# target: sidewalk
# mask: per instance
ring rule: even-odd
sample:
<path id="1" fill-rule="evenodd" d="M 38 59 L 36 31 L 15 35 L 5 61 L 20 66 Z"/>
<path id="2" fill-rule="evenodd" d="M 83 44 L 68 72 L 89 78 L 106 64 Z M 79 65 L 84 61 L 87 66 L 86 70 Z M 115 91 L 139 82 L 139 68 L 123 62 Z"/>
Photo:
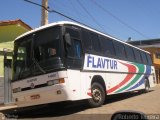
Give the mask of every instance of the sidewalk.
<path id="1" fill-rule="evenodd" d="M 155 87 L 160 87 L 160 84 L 156 84 Z"/>
<path id="2" fill-rule="evenodd" d="M 9 109 L 16 108 L 17 108 L 17 105 L 9 104 L 10 105 L 0 104 L 0 111 Z"/>

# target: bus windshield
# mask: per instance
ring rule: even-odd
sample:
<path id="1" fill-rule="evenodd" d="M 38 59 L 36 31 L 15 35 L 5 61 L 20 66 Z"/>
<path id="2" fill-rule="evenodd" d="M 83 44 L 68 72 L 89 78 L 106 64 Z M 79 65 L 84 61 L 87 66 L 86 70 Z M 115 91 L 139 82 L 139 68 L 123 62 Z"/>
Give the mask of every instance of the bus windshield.
<path id="1" fill-rule="evenodd" d="M 20 39 L 15 42 L 14 50 L 13 65 L 13 80 L 18 80 L 34 76 L 42 74 L 51 72 L 64 67 L 62 60 L 61 42 L 61 27 L 57 27 L 59 26 L 50 28 L 40 31 L 34 33 L 34 37 L 33 38 L 33 34 L 31 34 Z"/>

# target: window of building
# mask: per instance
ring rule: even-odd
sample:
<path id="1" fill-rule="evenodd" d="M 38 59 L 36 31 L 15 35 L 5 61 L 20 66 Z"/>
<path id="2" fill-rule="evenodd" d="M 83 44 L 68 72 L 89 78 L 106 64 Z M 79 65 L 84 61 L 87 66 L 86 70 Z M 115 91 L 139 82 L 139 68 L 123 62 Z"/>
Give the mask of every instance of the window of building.
<path id="1" fill-rule="evenodd" d="M 160 52 L 156 52 L 155 55 L 157 59 L 160 59 Z"/>

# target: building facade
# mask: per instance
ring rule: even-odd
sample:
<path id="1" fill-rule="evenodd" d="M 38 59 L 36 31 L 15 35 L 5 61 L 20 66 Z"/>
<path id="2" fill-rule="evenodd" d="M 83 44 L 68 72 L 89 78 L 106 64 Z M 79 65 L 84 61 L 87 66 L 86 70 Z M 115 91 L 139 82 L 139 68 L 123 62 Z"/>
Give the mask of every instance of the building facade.
<path id="1" fill-rule="evenodd" d="M 3 50 L 5 49 L 9 49 L 10 51 L 10 58 L 13 58 L 11 57 L 13 48 L 13 42 L 17 36 L 18 36 L 30 30 L 32 30 L 32 28 L 28 25 L 19 19 L 15 20 L 10 20 L 4 21 L 0 21 L 0 103 L 1 105 L 4 101 L 4 77 L 3 79 L 4 73 L 4 54 Z"/>
<path id="2" fill-rule="evenodd" d="M 160 84 L 160 39 L 151 39 L 149 40 L 132 41 L 128 41 L 128 43 L 129 43 L 145 50 L 151 53 L 152 60 L 153 62 L 154 67 L 155 65 L 156 79 L 157 77 L 156 82 L 158 84 Z"/>
<path id="3" fill-rule="evenodd" d="M 3 70 L 4 72 L 3 65 L 3 49 L 6 48 L 11 50 L 12 52 L 13 48 L 13 42 L 17 36 L 18 36 L 30 30 L 32 30 L 32 28 L 28 25 L 19 19 L 15 20 L 10 20 L 4 21 L 0 21 L 0 69 L 1 67 L 0 72 L 0 77 L 3 76 Z"/>

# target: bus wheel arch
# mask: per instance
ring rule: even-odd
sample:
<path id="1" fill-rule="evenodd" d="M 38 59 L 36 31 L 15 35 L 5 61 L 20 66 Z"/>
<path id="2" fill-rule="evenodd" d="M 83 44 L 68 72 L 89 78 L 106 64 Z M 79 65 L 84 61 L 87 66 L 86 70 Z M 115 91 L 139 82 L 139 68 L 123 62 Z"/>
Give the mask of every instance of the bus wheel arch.
<path id="1" fill-rule="evenodd" d="M 104 104 L 106 97 L 106 90 L 105 83 L 102 77 L 100 76 L 94 76 L 91 83 L 91 92 L 92 98 L 88 99 L 88 104 L 89 102 L 90 107 L 99 107 Z"/>
<path id="2" fill-rule="evenodd" d="M 99 75 L 94 75 L 96 76 L 93 76 L 91 84 L 92 87 L 92 84 L 96 82 L 102 85 L 104 90 L 105 90 L 106 93 L 106 85 L 103 78 Z"/>

